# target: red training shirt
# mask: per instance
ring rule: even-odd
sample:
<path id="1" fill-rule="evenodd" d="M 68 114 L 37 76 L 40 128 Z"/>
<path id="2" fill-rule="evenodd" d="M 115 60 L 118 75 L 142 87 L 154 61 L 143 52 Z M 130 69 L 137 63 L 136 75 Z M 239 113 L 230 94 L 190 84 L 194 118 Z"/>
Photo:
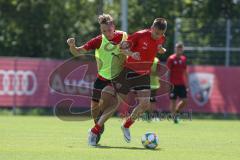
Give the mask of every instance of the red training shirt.
<path id="1" fill-rule="evenodd" d="M 185 78 L 184 74 L 186 70 L 187 66 L 186 61 L 187 60 L 186 56 L 182 55 L 179 57 L 178 58 L 176 54 L 174 54 L 170 56 L 169 57 L 167 60 L 167 65 L 170 71 L 170 82 L 174 85 L 183 85 L 187 84 L 184 82 L 186 81 Z"/>
<path id="2" fill-rule="evenodd" d="M 126 67 L 133 70 L 139 74 L 149 74 L 151 69 L 151 67 L 158 51 L 158 46 L 163 44 L 164 43 L 166 39 L 165 36 L 163 36 L 156 40 L 151 37 L 151 31 L 150 29 L 146 29 L 136 32 L 128 37 L 128 42 L 129 40 L 132 44 L 131 51 L 134 52 L 139 52 L 140 56 L 140 60 L 137 60 L 133 59 L 130 55 L 127 59 L 125 63 L 125 67 Z"/>

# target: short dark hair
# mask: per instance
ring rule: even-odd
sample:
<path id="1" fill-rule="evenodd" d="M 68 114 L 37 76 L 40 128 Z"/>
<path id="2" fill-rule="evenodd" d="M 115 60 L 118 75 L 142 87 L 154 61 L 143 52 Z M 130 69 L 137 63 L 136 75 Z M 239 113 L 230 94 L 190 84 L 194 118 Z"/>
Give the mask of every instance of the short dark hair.
<path id="1" fill-rule="evenodd" d="M 156 28 L 160 30 L 166 30 L 167 28 L 167 23 L 166 19 L 162 18 L 156 18 L 153 23 L 152 26 L 152 27 Z"/>
<path id="2" fill-rule="evenodd" d="M 100 25 L 103 24 L 109 25 L 110 24 L 114 24 L 112 16 L 108 14 L 103 14 L 98 16 L 98 21 Z"/>
<path id="3" fill-rule="evenodd" d="M 183 48 L 184 46 L 182 42 L 177 42 L 175 46 L 177 48 Z"/>

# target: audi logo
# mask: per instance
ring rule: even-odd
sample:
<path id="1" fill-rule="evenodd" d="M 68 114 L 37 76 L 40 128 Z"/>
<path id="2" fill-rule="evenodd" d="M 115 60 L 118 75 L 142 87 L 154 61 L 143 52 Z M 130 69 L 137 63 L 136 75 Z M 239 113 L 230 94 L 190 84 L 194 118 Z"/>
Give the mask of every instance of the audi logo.
<path id="1" fill-rule="evenodd" d="M 0 95 L 7 95 L 11 96 L 15 95 L 20 96 L 25 95 L 29 96 L 34 94 L 37 88 L 37 80 L 36 76 L 32 71 L 20 70 L 15 71 L 13 70 L 0 70 Z"/>

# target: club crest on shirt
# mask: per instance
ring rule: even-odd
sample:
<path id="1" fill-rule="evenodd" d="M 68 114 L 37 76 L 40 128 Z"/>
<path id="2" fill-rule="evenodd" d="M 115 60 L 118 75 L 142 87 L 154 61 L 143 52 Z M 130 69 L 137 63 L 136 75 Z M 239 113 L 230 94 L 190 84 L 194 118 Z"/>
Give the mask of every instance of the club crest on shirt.
<path id="1" fill-rule="evenodd" d="M 214 75 L 210 73 L 191 73 L 189 76 L 190 87 L 191 95 L 195 103 L 199 105 L 200 106 L 204 106 L 208 101 L 211 96 L 214 80 Z"/>

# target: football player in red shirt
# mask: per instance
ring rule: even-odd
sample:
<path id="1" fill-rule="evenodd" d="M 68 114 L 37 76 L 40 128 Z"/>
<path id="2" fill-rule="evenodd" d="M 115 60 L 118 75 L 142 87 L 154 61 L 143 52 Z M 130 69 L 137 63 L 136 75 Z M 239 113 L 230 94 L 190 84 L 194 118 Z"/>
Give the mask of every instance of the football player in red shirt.
<path id="1" fill-rule="evenodd" d="M 167 66 L 169 70 L 169 74 L 170 82 L 171 82 L 173 86 L 171 91 L 170 94 L 170 107 L 172 115 L 173 118 L 175 123 L 178 123 L 179 121 L 179 116 L 176 114 L 178 113 L 182 110 L 181 109 L 187 106 L 187 99 L 188 81 L 188 77 L 186 60 L 187 60 L 186 56 L 184 55 L 183 54 L 184 47 L 182 43 L 177 43 L 175 47 L 175 49 L 176 53 L 172 54 L 167 60 Z M 177 98 L 179 98 L 179 102 L 177 104 Z"/>
<path id="2" fill-rule="evenodd" d="M 153 23 L 150 29 L 147 29 L 136 32 L 128 37 L 128 42 L 132 44 L 130 49 L 123 49 L 122 52 L 127 55 L 131 55 L 126 59 L 124 69 L 117 78 L 113 79 L 113 84 L 117 93 L 122 98 L 120 99 L 126 100 L 128 94 L 131 89 L 137 92 L 138 105 L 134 109 L 130 116 L 126 120 L 121 127 L 125 139 L 128 144 L 131 140 L 130 132 L 129 128 L 134 122 L 150 105 L 150 92 L 151 94 L 150 85 L 150 77 L 151 67 L 155 58 L 157 53 L 163 54 L 167 50 L 161 46 L 165 43 L 165 37 L 164 33 L 166 32 L 167 26 L 167 21 L 163 18 L 156 18 Z"/>

